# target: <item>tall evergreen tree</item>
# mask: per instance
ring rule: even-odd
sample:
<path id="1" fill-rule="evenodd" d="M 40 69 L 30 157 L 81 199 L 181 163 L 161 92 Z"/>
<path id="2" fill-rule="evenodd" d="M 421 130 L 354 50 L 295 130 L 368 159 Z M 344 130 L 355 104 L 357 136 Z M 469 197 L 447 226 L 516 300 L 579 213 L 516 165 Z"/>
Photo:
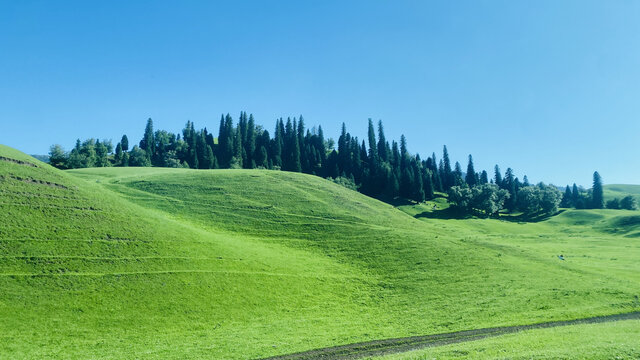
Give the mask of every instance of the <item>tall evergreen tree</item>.
<path id="1" fill-rule="evenodd" d="M 370 162 L 370 168 L 373 169 L 377 166 L 378 155 L 377 152 L 377 146 L 375 132 L 372 120 L 370 118 L 368 121 L 368 136 L 369 154 L 368 154 Z"/>
<path id="2" fill-rule="evenodd" d="M 488 174 L 486 171 L 487 170 L 483 170 L 480 177 L 480 184 L 487 184 L 489 183 Z"/>
<path id="3" fill-rule="evenodd" d="M 123 135 L 120 142 L 122 147 L 122 151 L 124 151 L 125 152 L 129 150 L 129 142 L 126 134 L 124 135 Z"/>
<path id="4" fill-rule="evenodd" d="M 496 164 L 494 168 L 494 183 L 500 187 L 501 189 L 503 186 L 503 182 L 501 172 L 499 166 Z"/>
<path id="5" fill-rule="evenodd" d="M 249 116 L 246 133 L 245 146 L 245 152 L 247 160 L 247 163 L 245 164 L 245 168 L 256 168 L 256 163 L 253 157 L 256 150 L 256 129 L 254 117 L 251 113 Z"/>
<path id="6" fill-rule="evenodd" d="M 516 209 L 517 201 L 517 191 L 515 177 L 513 170 L 510 168 L 508 168 L 502 181 L 503 185 L 503 188 L 509 192 L 510 196 L 505 202 L 505 206 L 509 211 L 513 211 Z"/>
<path id="7" fill-rule="evenodd" d="M 116 149 L 114 157 L 114 165 L 117 166 L 122 166 L 122 163 L 123 151 L 121 142 L 120 142 L 116 145 Z"/>
<path id="8" fill-rule="evenodd" d="M 150 117 L 147 122 L 142 140 L 140 142 L 139 147 L 146 152 L 147 157 L 150 161 L 152 155 L 155 153 L 155 145 L 153 127 L 153 122 Z"/>
<path id="9" fill-rule="evenodd" d="M 465 182 L 462 175 L 462 169 L 460 163 L 456 161 L 453 173 L 453 186 L 461 186 L 466 183 Z"/>
<path id="10" fill-rule="evenodd" d="M 575 182 L 572 187 L 572 195 L 571 200 L 572 198 L 572 206 L 577 207 L 580 199 L 580 194 L 578 186 L 577 186 Z"/>
<path id="11" fill-rule="evenodd" d="M 567 208 L 571 207 L 573 205 L 572 202 L 572 193 L 571 188 L 567 185 L 561 202 L 560 207 Z"/>
<path id="12" fill-rule="evenodd" d="M 389 160 L 388 146 L 384 132 L 384 130 L 383 125 L 381 120 L 379 120 L 378 125 L 378 142 L 377 147 L 378 155 L 381 161 L 384 162 L 388 162 Z"/>
<path id="13" fill-rule="evenodd" d="M 593 175 L 592 201 L 592 207 L 596 209 L 603 209 L 604 207 L 603 186 L 601 177 L 597 171 Z"/>
<path id="14" fill-rule="evenodd" d="M 448 150 L 445 144 L 443 147 L 443 170 L 441 174 L 443 186 L 443 190 L 447 190 L 454 185 L 454 178 L 449 157 Z"/>
<path id="15" fill-rule="evenodd" d="M 465 179 L 466 183 L 471 187 L 477 185 L 478 180 L 476 176 L 477 176 L 475 171 L 473 162 L 472 155 L 468 155 L 468 162 L 467 171 Z"/>

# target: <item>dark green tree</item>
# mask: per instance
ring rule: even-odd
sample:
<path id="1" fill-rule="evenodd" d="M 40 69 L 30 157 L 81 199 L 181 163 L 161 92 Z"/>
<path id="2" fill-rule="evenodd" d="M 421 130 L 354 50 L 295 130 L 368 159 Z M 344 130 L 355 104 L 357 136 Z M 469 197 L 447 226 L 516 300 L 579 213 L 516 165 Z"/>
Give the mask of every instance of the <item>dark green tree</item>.
<path id="1" fill-rule="evenodd" d="M 129 150 L 129 142 L 126 134 L 124 135 L 123 135 L 120 142 L 122 147 L 122 151 L 124 151 L 125 152 Z"/>
<path id="2" fill-rule="evenodd" d="M 496 164 L 494 168 L 494 183 L 500 187 L 502 188 L 503 186 L 503 182 L 501 172 L 499 166 Z"/>
<path id="3" fill-rule="evenodd" d="M 475 171 L 473 162 L 472 155 L 468 155 L 468 161 L 467 172 L 465 178 L 466 183 L 471 187 L 475 186 L 478 182 L 477 175 Z"/>
<path id="4" fill-rule="evenodd" d="M 379 120 L 378 125 L 378 142 L 377 147 L 378 155 L 381 161 L 384 162 L 388 162 L 389 160 L 389 152 L 388 145 L 384 132 L 384 128 L 381 120 Z"/>
<path id="5" fill-rule="evenodd" d="M 560 207 L 565 208 L 573 207 L 572 200 L 573 195 L 571 189 L 568 184 L 565 189 L 565 192 L 562 199 L 561 204 L 560 202 Z"/>
<path id="6" fill-rule="evenodd" d="M 454 178 L 452 170 L 447 147 L 444 144 L 443 149 L 443 171 L 441 172 L 443 188 L 445 191 L 454 185 Z"/>
<path id="7" fill-rule="evenodd" d="M 151 118 L 148 118 L 143 137 L 139 145 L 140 149 L 144 150 L 144 151 L 150 161 L 152 156 L 155 152 L 155 146 L 153 126 L 153 122 Z"/>
<path id="8" fill-rule="evenodd" d="M 597 171 L 593 175 L 592 202 L 592 207 L 596 209 L 600 209 L 604 208 L 604 203 L 603 188 L 602 181 L 601 177 Z"/>
<path id="9" fill-rule="evenodd" d="M 67 154 L 62 146 L 57 144 L 55 144 L 50 147 L 49 156 L 49 161 L 50 165 L 60 169 L 67 169 L 68 154 Z"/>
<path id="10" fill-rule="evenodd" d="M 638 205 L 637 201 L 633 196 L 629 195 L 621 199 L 619 204 L 621 209 L 632 210 L 636 210 L 638 209 Z"/>
<path id="11" fill-rule="evenodd" d="M 480 177 L 480 184 L 487 184 L 489 183 L 488 174 L 486 171 L 487 170 L 483 170 Z"/>
<path id="12" fill-rule="evenodd" d="M 571 202 L 572 206 L 578 208 L 578 206 L 581 196 L 580 197 L 580 192 L 578 186 L 574 182 L 572 189 L 572 200 Z"/>

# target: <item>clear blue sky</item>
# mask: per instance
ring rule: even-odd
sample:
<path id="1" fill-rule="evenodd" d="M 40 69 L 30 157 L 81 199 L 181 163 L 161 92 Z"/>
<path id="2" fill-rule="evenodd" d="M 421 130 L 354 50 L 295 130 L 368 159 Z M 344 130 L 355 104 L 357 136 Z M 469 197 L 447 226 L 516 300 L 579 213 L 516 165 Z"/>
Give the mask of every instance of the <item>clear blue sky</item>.
<path id="1" fill-rule="evenodd" d="M 304 115 L 307 125 L 322 124 L 326 134 L 335 138 L 343 121 L 356 136 L 366 135 L 367 118 L 384 120 L 388 140 L 406 134 L 410 151 L 426 155 L 447 145 L 452 157 L 466 166 L 466 155 L 473 154 L 477 168 L 513 167 L 518 176 L 563 185 L 574 181 L 590 187 L 592 171 L 599 170 L 606 183 L 640 183 L 640 2 L 636 1 L 280 1 L 54 1 L 2 0 L 0 4 L 0 142 L 28 153 L 45 154 L 54 142 L 71 149 L 76 138 L 101 137 L 117 141 L 124 132 L 135 142 L 140 140 L 147 117 L 153 118 L 156 128 L 179 132 L 187 120 L 216 131 L 220 114 L 229 112 L 236 118 L 241 110 L 255 114 L 258 123 L 271 130 L 277 117 Z"/>

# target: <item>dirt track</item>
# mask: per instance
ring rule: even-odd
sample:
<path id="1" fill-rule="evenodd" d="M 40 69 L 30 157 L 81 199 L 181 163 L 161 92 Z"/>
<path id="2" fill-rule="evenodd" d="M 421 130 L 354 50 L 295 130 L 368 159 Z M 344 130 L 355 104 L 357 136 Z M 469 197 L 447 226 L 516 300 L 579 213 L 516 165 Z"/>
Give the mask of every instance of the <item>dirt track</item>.
<path id="1" fill-rule="evenodd" d="M 533 329 L 547 328 L 580 324 L 599 323 L 633 319 L 640 319 L 640 311 L 628 313 L 564 321 L 557 321 L 526 325 L 468 330 L 448 333 L 371 341 L 318 349 L 298 353 L 276 356 L 267 358 L 263 360 L 334 359 L 357 359 L 369 356 L 378 356 L 388 354 L 404 352 L 428 347 L 432 347 L 475 340 Z"/>

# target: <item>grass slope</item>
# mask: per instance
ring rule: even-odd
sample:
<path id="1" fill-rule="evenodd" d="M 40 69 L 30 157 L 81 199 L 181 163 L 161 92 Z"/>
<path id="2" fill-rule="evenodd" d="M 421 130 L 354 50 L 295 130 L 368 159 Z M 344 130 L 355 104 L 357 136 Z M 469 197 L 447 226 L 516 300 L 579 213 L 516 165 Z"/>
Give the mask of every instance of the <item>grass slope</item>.
<path id="1" fill-rule="evenodd" d="M 621 199 L 626 196 L 630 195 L 634 197 L 640 202 L 640 185 L 613 184 L 608 185 L 603 185 L 603 192 L 605 201 L 617 198 Z"/>
<path id="2" fill-rule="evenodd" d="M 0 354 L 21 358 L 61 357 L 70 358 L 201 358 L 254 358 L 359 341 L 619 313 L 639 308 L 640 248 L 637 238 L 579 223 L 583 216 L 615 217 L 606 212 L 569 212 L 540 224 L 521 224 L 490 220 L 419 220 L 390 206 L 314 176 L 273 171 L 130 168 L 82 169 L 63 173 L 7 147 L 0 147 L 0 156 L 38 165 L 34 167 L 0 159 L 0 317 L 7 320 L 0 323 Z M 564 253 L 568 261 L 558 261 L 557 253 Z"/>
<path id="3" fill-rule="evenodd" d="M 640 359 L 640 320 L 628 320 L 617 322 L 598 324 L 586 324 L 555 328 L 530 330 L 472 342 L 425 349 L 404 353 L 372 358 L 380 360 L 407 360 L 450 359 L 600 359 L 604 360 L 613 359 Z"/>

